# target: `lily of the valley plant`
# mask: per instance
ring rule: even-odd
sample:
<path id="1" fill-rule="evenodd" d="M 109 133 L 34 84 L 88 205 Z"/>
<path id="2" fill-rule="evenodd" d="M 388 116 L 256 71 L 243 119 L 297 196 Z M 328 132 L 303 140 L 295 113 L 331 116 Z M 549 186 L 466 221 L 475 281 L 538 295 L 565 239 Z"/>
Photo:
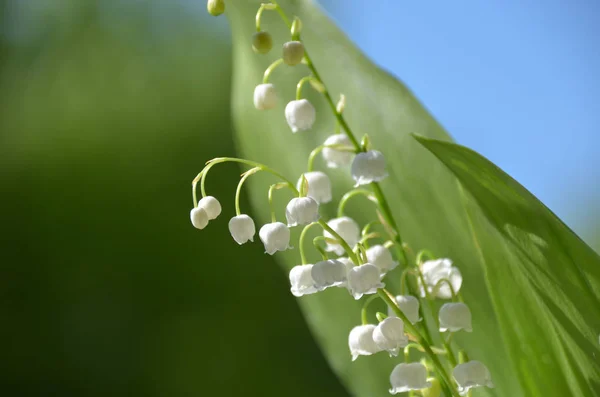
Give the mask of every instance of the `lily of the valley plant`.
<path id="1" fill-rule="evenodd" d="M 312 103 L 302 96 L 302 88 L 307 83 L 324 96 L 334 114 L 337 133 L 326 138 L 323 143 L 308 154 L 307 172 L 292 179 L 261 163 L 245 159 L 225 157 L 210 160 L 192 183 L 194 207 L 190 215 L 194 228 L 203 229 L 221 213 L 220 201 L 206 193 L 205 180 L 210 170 L 218 164 L 234 161 L 250 168 L 240 177 L 235 196 L 235 216 L 229 222 L 230 233 L 237 244 L 255 242 L 256 228 L 254 220 L 240 210 L 240 196 L 245 180 L 259 172 L 272 174 L 277 180 L 268 190 L 271 222 L 261 226 L 258 233 L 266 253 L 271 255 L 297 247 L 300 261 L 289 273 L 290 289 L 295 297 L 318 293 L 329 288 L 337 288 L 351 299 L 362 300 L 361 322 L 348 332 L 349 360 L 369 360 L 368 355 L 385 354 L 398 363 L 389 376 L 391 394 L 406 392 L 435 397 L 443 392 L 448 396 L 464 395 L 479 387 L 493 387 L 490 373 L 483 363 L 468 358 L 468 354 L 451 339 L 454 332 L 472 332 L 471 312 L 461 296 L 462 275 L 449 258 L 438 258 L 425 248 L 418 252 L 414 261 L 409 261 L 409 246 L 402 240 L 400 230 L 379 184 L 387 177 L 385 154 L 371 147 L 368 136 L 358 139 L 344 118 L 345 98 L 342 94 L 336 104 L 308 54 L 301 37 L 302 24 L 298 18 L 290 19 L 277 2 L 261 4 L 256 15 L 256 32 L 250 41 L 257 56 L 269 56 L 273 46 L 272 36 L 261 28 L 261 17 L 265 11 L 276 11 L 290 31 L 290 39 L 279 52 L 281 56 L 266 69 L 262 83 L 258 81 L 254 93 L 254 105 L 257 111 L 271 111 L 279 101 L 277 87 L 269 82 L 269 78 L 279 66 L 306 68 L 308 74 L 297 83 L 296 97 L 287 102 L 284 115 L 292 133 L 309 133 L 318 115 Z M 321 217 L 318 206 L 333 200 L 330 180 L 325 171 L 329 168 L 347 169 L 356 184 L 338 201 L 338 217 L 328 220 Z M 373 221 L 361 226 L 343 213 L 347 201 L 359 195 L 367 196 L 374 204 Z M 311 227 L 321 227 L 323 235 L 314 239 L 312 245 L 322 256 L 321 262 L 309 263 L 306 258 L 306 234 Z M 279 189 L 288 189 L 293 197 L 285 208 L 286 219 L 276 219 L 272 196 Z M 213 15 L 221 15 L 225 9 L 224 0 L 208 0 L 207 9 Z M 369 312 L 369 304 L 376 299 L 382 299 L 388 307 L 387 313 Z M 397 276 L 401 281 L 401 291 L 393 292 L 385 288 L 385 279 Z M 298 244 L 290 244 L 292 227 L 303 227 Z M 447 300 L 437 314 L 433 312 L 431 300 Z M 314 171 L 314 162 L 320 154 L 325 170 Z M 426 321 L 427 317 L 435 319 L 436 334 L 432 335 Z M 199 182 L 202 197 L 198 202 L 196 189 Z M 415 361 L 411 348 L 422 357 Z M 382 232 L 373 231 L 377 226 Z"/>

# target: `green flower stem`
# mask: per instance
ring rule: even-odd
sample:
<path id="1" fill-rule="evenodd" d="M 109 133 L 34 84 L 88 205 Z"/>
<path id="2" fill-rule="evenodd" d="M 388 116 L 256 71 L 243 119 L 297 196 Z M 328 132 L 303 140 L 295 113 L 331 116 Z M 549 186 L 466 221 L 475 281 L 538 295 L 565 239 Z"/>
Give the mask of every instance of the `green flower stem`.
<path id="1" fill-rule="evenodd" d="M 427 257 L 430 260 L 436 259 L 435 255 L 430 251 L 428 250 L 420 250 L 416 257 L 416 263 L 417 265 L 421 265 L 424 261 L 423 262 L 423 257 Z"/>
<path id="2" fill-rule="evenodd" d="M 361 235 L 364 236 L 368 235 L 370 230 L 374 225 L 382 223 L 380 221 L 376 220 L 370 222 L 364 226 L 361 232 Z"/>
<path id="3" fill-rule="evenodd" d="M 288 182 L 282 182 L 280 183 L 274 184 L 269 187 L 268 196 L 269 205 L 271 213 L 271 222 L 276 222 L 275 210 L 273 202 L 273 192 L 274 190 L 278 190 L 285 187 L 291 188 L 292 192 L 297 192 L 294 194 L 298 194 L 296 189 Z"/>
<path id="4" fill-rule="evenodd" d="M 279 7 L 276 4 L 272 3 L 263 3 L 259 8 L 256 15 L 256 29 L 259 33 L 261 30 L 261 21 L 262 15 L 265 10 L 275 10 Z"/>
<path id="5" fill-rule="evenodd" d="M 371 302 L 380 297 L 377 295 L 372 295 L 367 299 L 366 299 L 362 307 L 361 312 L 361 319 L 362 325 L 364 325 L 368 324 L 368 313 L 367 309 Z"/>
<path id="6" fill-rule="evenodd" d="M 413 275 L 417 276 L 416 272 L 415 272 L 414 268 L 410 268 L 409 267 L 405 268 L 401 276 L 400 283 L 401 296 L 406 294 L 407 283 L 407 279 L 408 275 Z"/>
<path id="7" fill-rule="evenodd" d="M 299 242 L 299 249 L 301 258 L 301 262 L 304 266 L 304 264 L 308 264 L 305 253 L 304 248 L 304 241 L 306 237 L 308 231 L 312 226 L 317 225 L 318 225 L 317 221 L 312 223 L 304 227 L 300 235 Z"/>
<path id="8" fill-rule="evenodd" d="M 457 300 L 461 302 L 463 301 L 461 297 L 456 293 L 449 279 L 445 278 L 443 278 L 438 281 L 432 290 L 431 294 L 432 296 L 436 296 L 443 284 L 447 284 L 451 291 L 452 299 L 453 302 L 456 302 Z"/>
<path id="9" fill-rule="evenodd" d="M 257 167 L 255 167 L 244 173 L 239 182 L 236 190 L 235 197 L 235 206 L 236 214 L 237 216 L 241 215 L 240 204 L 240 198 L 242 187 L 245 181 L 252 175 L 260 171 L 261 171 L 261 169 Z"/>
<path id="10" fill-rule="evenodd" d="M 456 397 L 460 397 L 458 392 L 455 388 L 451 378 L 448 375 L 445 369 L 427 341 L 419 332 L 416 327 L 412 324 L 398 306 L 387 290 L 381 288 L 377 290 L 378 294 L 394 312 L 397 316 L 403 320 L 405 327 L 410 334 L 416 339 L 416 343 L 422 346 L 422 347 L 431 360 L 436 370 L 444 382 L 452 392 L 452 396 Z"/>
<path id="11" fill-rule="evenodd" d="M 265 71 L 263 77 L 263 84 L 269 83 L 268 82 L 268 81 L 271 75 L 275 69 L 283 63 L 283 59 L 279 58 L 270 65 Z"/>
<path id="12" fill-rule="evenodd" d="M 324 248 L 319 245 L 320 240 L 321 241 L 325 241 L 325 237 L 323 236 L 318 236 L 313 239 L 313 245 L 316 250 L 321 254 L 323 260 L 325 261 L 329 259 L 327 253 Z"/>
<path id="13" fill-rule="evenodd" d="M 402 260 L 404 266 L 408 266 L 408 259 L 405 251 L 403 247 L 403 242 L 401 237 L 400 230 L 394 218 L 390 207 L 381 188 L 377 182 L 372 182 L 371 185 L 373 189 L 374 194 L 378 201 L 381 209 L 382 215 L 384 219 L 396 233 L 395 236 L 391 236 L 394 241 L 398 256 L 398 259 Z"/>
<path id="14" fill-rule="evenodd" d="M 313 171 L 314 167 L 314 161 L 316 157 L 323 149 L 328 148 L 334 149 L 339 151 L 343 151 L 355 153 L 355 149 L 341 144 L 333 144 L 331 145 L 321 145 L 316 148 L 311 152 L 309 156 L 307 168 L 308 172 Z"/>
<path id="15" fill-rule="evenodd" d="M 311 76 L 305 76 L 298 82 L 296 92 L 296 100 L 300 100 L 302 97 L 302 89 L 305 83 L 309 82 L 315 78 Z"/>
<path id="16" fill-rule="evenodd" d="M 352 198 L 358 195 L 363 195 L 372 201 L 375 201 L 375 197 L 373 196 L 371 191 L 364 189 L 355 189 L 346 193 L 340 200 L 338 206 L 337 217 L 343 217 L 344 213 L 347 202 Z"/>
<path id="17" fill-rule="evenodd" d="M 354 253 L 352 249 L 344 239 L 323 220 L 319 220 L 318 222 L 322 227 L 322 228 L 328 232 L 338 240 L 338 243 L 342 246 L 352 262 L 358 265 L 359 261 L 358 256 Z"/>
<path id="18" fill-rule="evenodd" d="M 196 208 L 198 204 L 196 188 L 197 184 L 200 180 L 202 176 L 205 171 L 205 169 L 204 169 L 193 179 L 192 184 L 192 195 L 194 204 L 193 204 L 195 209 Z"/>

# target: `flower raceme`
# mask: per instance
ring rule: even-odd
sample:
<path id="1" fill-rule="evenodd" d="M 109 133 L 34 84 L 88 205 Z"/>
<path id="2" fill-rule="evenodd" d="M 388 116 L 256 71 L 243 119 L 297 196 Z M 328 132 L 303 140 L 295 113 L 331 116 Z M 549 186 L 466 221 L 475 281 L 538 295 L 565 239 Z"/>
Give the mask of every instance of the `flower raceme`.
<path id="1" fill-rule="evenodd" d="M 448 258 L 433 259 L 420 263 L 423 255 L 434 258 L 430 251 L 422 250 L 412 264 L 407 258 L 406 247 L 388 203 L 377 184 L 388 176 L 384 154 L 372 149 L 369 137 L 357 139 L 344 117 L 346 98 L 342 94 L 337 105 L 332 102 L 332 92 L 327 89 L 309 56 L 301 37 L 302 23 L 298 18 L 288 19 L 280 5 L 275 1 L 260 4 L 256 17 L 256 32 L 252 37 L 252 48 L 258 54 L 268 54 L 273 46 L 273 36 L 260 28 L 262 13 L 276 10 L 288 26 L 290 36 L 284 39 L 281 56 L 266 69 L 261 83 L 254 88 L 253 105 L 258 110 L 276 109 L 279 100 L 275 86 L 267 81 L 279 65 L 310 68 L 310 73 L 296 84 L 296 98 L 287 103 L 284 113 L 287 124 L 293 133 L 310 130 L 316 121 L 317 111 L 311 102 L 302 97 L 302 86 L 308 82 L 318 94 L 323 94 L 334 116 L 336 133 L 316 140 L 324 143 L 313 150 L 308 158 L 308 171 L 302 175 L 296 186 L 280 173 L 263 164 L 243 159 L 224 157 L 211 160 L 192 183 L 195 208 L 190 211 L 190 220 L 196 229 L 203 229 L 223 211 L 217 198 L 205 195 L 205 178 L 212 166 L 222 162 L 237 162 L 253 168 L 242 174 L 235 197 L 236 215 L 229 220 L 229 230 L 237 245 L 253 242 L 256 231 L 254 220 L 240 210 L 239 199 L 245 179 L 260 171 L 278 178 L 278 183 L 271 185 L 268 192 L 271 221 L 260 228 L 259 236 L 268 255 L 290 249 L 290 227 L 305 226 L 300 235 L 300 263 L 289 271 L 290 292 L 298 298 L 332 288 L 327 294 L 348 293 L 356 300 L 364 300 L 361 315 L 362 324 L 352 328 L 347 339 L 353 362 L 359 356 L 369 356 L 383 351 L 395 357 L 404 348 L 405 363 L 396 365 L 390 375 L 391 394 L 419 390 L 423 397 L 439 397 L 442 388 L 453 397 L 467 393 L 470 389 L 483 386 L 492 387 L 491 376 L 485 365 L 475 360 L 463 362 L 467 354 L 461 354 L 451 376 L 447 373 L 448 364 L 456 362 L 453 352 L 456 342 L 440 335 L 421 335 L 422 330 L 445 332 L 472 331 L 471 312 L 460 296 L 463 276 Z M 377 208 L 361 208 L 361 215 L 371 213 L 372 217 L 362 230 L 355 220 L 343 215 L 345 199 L 338 205 L 338 217 L 325 221 L 320 218 L 319 206 L 333 201 L 332 185 L 328 175 L 313 168 L 320 151 L 324 167 L 349 173 L 357 186 L 366 186 L 352 191 L 369 196 Z M 302 244 L 308 228 L 321 225 L 324 234 L 313 239 L 314 248 L 322 255 L 322 260 L 309 263 Z M 289 188 L 294 195 L 285 208 L 287 225 L 277 221 L 272 193 L 281 188 Z M 403 265 L 399 275 L 401 294 L 396 296 L 384 288 L 383 277 L 393 278 L 401 257 Z M 369 324 L 369 303 L 378 298 L 386 302 L 388 315 L 376 312 L 377 324 Z M 423 305 L 424 300 L 434 298 L 454 300 L 441 306 L 437 314 L 439 330 L 433 329 L 426 320 L 437 317 L 430 304 Z M 214 16 L 225 11 L 225 0 L 207 0 L 207 10 Z M 410 362 L 413 347 L 423 354 L 420 362 Z M 196 203 L 196 185 L 199 181 L 203 198 Z M 443 347 L 432 346 L 429 340 L 443 340 Z M 410 275 L 415 276 L 416 283 L 408 281 Z M 382 231 L 368 231 L 379 226 Z M 372 244 L 371 239 L 382 240 Z"/>

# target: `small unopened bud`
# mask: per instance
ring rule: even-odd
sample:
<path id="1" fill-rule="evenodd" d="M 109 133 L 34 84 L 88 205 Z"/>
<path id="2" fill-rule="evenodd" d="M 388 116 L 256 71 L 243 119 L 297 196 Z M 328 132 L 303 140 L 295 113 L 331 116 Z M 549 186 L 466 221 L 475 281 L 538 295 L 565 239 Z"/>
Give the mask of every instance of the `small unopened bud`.
<path id="1" fill-rule="evenodd" d="M 316 117 L 316 111 L 313 105 L 306 99 L 301 99 L 299 100 L 295 100 L 288 103 L 285 109 L 285 114 L 287 122 L 293 133 L 310 129 L 314 124 Z"/>
<path id="2" fill-rule="evenodd" d="M 224 13 L 225 9 L 225 4 L 224 0 L 208 0 L 207 5 L 207 9 L 209 13 L 210 14 L 214 16 L 218 16 Z"/>
<path id="3" fill-rule="evenodd" d="M 460 303 L 447 303 L 442 306 L 439 311 L 439 316 L 440 332 L 448 331 L 453 332 L 464 330 L 468 332 L 472 332 L 472 318 L 471 313 L 467 305 L 459 302 Z"/>
<path id="4" fill-rule="evenodd" d="M 351 173 L 353 178 L 356 182 L 355 186 L 358 186 L 380 181 L 386 178 L 388 175 L 385 169 L 385 159 L 382 153 L 376 150 L 370 150 L 372 151 L 358 153 L 354 159 L 351 168 Z"/>
<path id="5" fill-rule="evenodd" d="M 256 109 L 261 110 L 266 110 L 271 109 L 275 107 L 277 103 L 277 94 L 274 85 L 269 83 L 260 84 L 255 87 L 254 94 L 254 105 Z"/>
<path id="6" fill-rule="evenodd" d="M 272 36 L 268 32 L 264 31 L 260 31 L 253 34 L 253 42 L 252 46 L 254 51 L 258 53 L 265 54 L 269 52 L 272 48 L 273 44 Z"/>
<path id="7" fill-rule="evenodd" d="M 290 238 L 290 232 L 287 226 L 279 221 L 263 225 L 259 232 L 259 236 L 265 247 L 265 253 L 272 255 L 278 251 L 284 251 L 290 248 L 289 244 Z"/>
<path id="8" fill-rule="evenodd" d="M 367 324 L 354 327 L 349 334 L 349 347 L 352 357 L 352 361 L 356 360 L 361 355 L 372 355 L 382 350 L 376 345 L 373 339 L 373 333 L 376 327 L 374 324 Z"/>
<path id="9" fill-rule="evenodd" d="M 431 383 L 427 381 L 427 369 L 422 363 L 403 363 L 397 365 L 393 370 L 390 376 L 390 381 L 392 388 L 388 391 L 392 394 L 396 394 L 414 390 L 418 390 L 430 387 Z"/>
<path id="10" fill-rule="evenodd" d="M 344 111 L 346 103 L 346 98 L 344 94 L 340 94 L 340 97 L 336 106 L 336 112 L 340 114 Z"/>
<path id="11" fill-rule="evenodd" d="M 220 214 L 222 210 L 221 204 L 215 197 L 211 196 L 206 196 L 201 199 L 198 204 L 198 208 L 202 208 L 205 210 L 209 220 L 216 219 Z"/>
<path id="12" fill-rule="evenodd" d="M 315 200 L 309 197 L 296 197 L 289 202 L 286 208 L 286 216 L 289 227 L 300 225 L 306 225 L 319 220 L 319 205 Z"/>
<path id="13" fill-rule="evenodd" d="M 302 24 L 301 20 L 297 17 L 295 17 L 292 24 L 291 30 L 291 34 L 293 39 L 296 40 L 298 39 L 302 30 Z"/>
<path id="14" fill-rule="evenodd" d="M 206 212 L 203 208 L 197 207 L 191 210 L 190 214 L 190 218 L 192 223 L 194 227 L 201 230 L 205 228 L 208 224 L 209 220 L 208 216 Z"/>
<path id="15" fill-rule="evenodd" d="M 229 222 L 229 229 L 232 236 L 235 241 L 240 245 L 245 243 L 248 241 L 252 242 L 256 231 L 254 222 L 250 216 L 242 214 L 232 218 Z"/>
<path id="16" fill-rule="evenodd" d="M 304 56 L 304 46 L 302 42 L 298 41 L 292 41 L 286 42 L 283 46 L 283 54 L 282 58 L 287 65 L 293 66 L 299 64 L 302 60 Z"/>

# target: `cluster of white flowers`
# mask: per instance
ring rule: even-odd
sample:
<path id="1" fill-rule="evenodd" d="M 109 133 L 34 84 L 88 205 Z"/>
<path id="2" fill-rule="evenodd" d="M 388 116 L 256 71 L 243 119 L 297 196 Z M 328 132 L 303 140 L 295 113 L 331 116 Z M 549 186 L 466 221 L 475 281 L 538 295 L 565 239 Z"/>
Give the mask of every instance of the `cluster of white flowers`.
<path id="1" fill-rule="evenodd" d="M 394 358 L 404 351 L 404 362 L 398 363 L 390 374 L 391 394 L 420 390 L 423 395 L 439 396 L 442 388 L 452 396 L 463 395 L 473 388 L 482 386 L 493 387 L 490 373 L 482 362 L 467 359 L 463 350 L 456 361 L 450 340 L 441 333 L 472 332 L 472 315 L 460 294 L 463 279 L 460 270 L 447 258 L 436 258 L 427 251 L 420 251 L 412 265 L 408 258 L 400 234 L 384 197 L 375 195 L 363 188 L 350 190 L 339 203 L 338 217 L 325 221 L 320 213 L 320 205 L 333 201 L 331 181 L 325 171 L 313 171 L 313 159 L 320 153 L 326 168 L 348 169 L 356 187 L 374 185 L 373 192 L 378 191 L 377 183 L 387 178 L 385 156 L 379 151 L 370 149 L 370 139 L 365 135 L 360 144 L 342 118 L 346 99 L 342 94 L 336 107 L 328 94 L 327 99 L 335 109 L 337 133 L 329 136 L 310 154 L 308 170 L 302 173 L 295 184 L 265 165 L 244 159 L 222 158 L 211 160 L 193 182 L 195 208 L 191 210 L 191 221 L 196 228 L 203 229 L 222 212 L 221 205 L 217 199 L 204 193 L 204 181 L 211 167 L 217 163 L 231 161 L 254 167 L 241 177 L 236 194 L 236 214 L 229 222 L 229 232 L 239 245 L 254 241 L 256 227 L 252 217 L 240 212 L 239 197 L 242 185 L 249 176 L 259 171 L 270 173 L 281 180 L 269 188 L 269 203 L 271 207 L 271 222 L 260 227 L 259 236 L 267 254 L 292 249 L 290 228 L 303 226 L 298 245 L 302 262 L 289 271 L 290 292 L 297 297 L 316 294 L 329 289 L 344 291 L 357 301 L 370 294 L 364 302 L 361 314 L 362 324 L 354 326 L 349 332 L 348 344 L 352 360 L 382 352 Z M 316 121 L 317 112 L 314 106 L 301 95 L 302 85 L 308 83 L 321 94 L 327 91 L 309 59 L 300 36 L 302 23 L 296 17 L 290 27 L 291 39 L 282 46 L 282 56 L 266 69 L 262 83 L 254 89 L 254 107 L 260 111 L 278 108 L 278 95 L 275 85 L 268 81 L 273 71 L 281 64 L 292 66 L 307 64 L 313 73 L 297 83 L 296 98 L 286 104 L 284 114 L 292 133 L 310 130 Z M 378 205 L 379 216 L 362 228 L 356 220 L 344 215 L 342 203 L 355 194 L 365 194 Z M 257 32 L 253 35 L 252 46 L 256 53 L 268 54 L 273 46 L 272 36 L 260 28 L 261 14 L 267 10 L 276 10 L 283 14 L 281 7 L 274 1 L 261 4 L 256 17 Z M 304 253 L 303 240 L 308 229 L 315 224 L 321 226 L 323 234 L 312 241 L 323 259 L 309 264 Z M 295 195 L 284 208 L 287 223 L 277 222 L 271 197 L 272 190 L 287 188 Z M 379 297 L 387 304 L 387 314 L 376 312 L 377 323 L 368 323 L 368 307 L 371 301 Z M 384 277 L 395 277 L 394 269 L 400 269 L 401 294 L 395 296 L 385 289 Z M 422 304 L 437 299 L 453 301 L 440 304 L 435 327 L 429 326 L 423 311 L 432 309 L 433 304 Z M 207 8 L 214 16 L 224 11 L 224 1 L 210 0 Z M 443 347 L 433 346 L 429 331 L 438 331 Z M 426 355 L 418 362 L 410 362 L 411 347 Z M 454 364 L 451 376 L 437 358 L 436 354 Z M 196 203 L 196 184 L 200 179 L 203 198 Z M 376 223 L 380 224 L 384 232 L 369 233 L 369 228 Z M 380 243 L 371 245 L 372 239 L 382 239 Z M 396 248 L 396 259 L 391 249 Z M 345 133 L 339 132 L 343 124 Z M 426 255 L 430 260 L 421 260 Z"/>

